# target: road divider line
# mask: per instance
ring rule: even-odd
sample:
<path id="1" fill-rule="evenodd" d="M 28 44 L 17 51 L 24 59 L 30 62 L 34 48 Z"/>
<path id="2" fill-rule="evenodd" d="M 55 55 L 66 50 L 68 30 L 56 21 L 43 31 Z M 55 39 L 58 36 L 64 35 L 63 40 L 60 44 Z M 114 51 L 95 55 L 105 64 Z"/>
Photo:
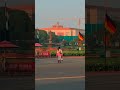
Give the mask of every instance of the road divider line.
<path id="1" fill-rule="evenodd" d="M 61 77 L 49 78 L 35 78 L 36 81 L 45 80 L 53 80 L 66 79 L 74 79 L 85 78 L 85 76 L 69 76 L 67 77 Z"/>

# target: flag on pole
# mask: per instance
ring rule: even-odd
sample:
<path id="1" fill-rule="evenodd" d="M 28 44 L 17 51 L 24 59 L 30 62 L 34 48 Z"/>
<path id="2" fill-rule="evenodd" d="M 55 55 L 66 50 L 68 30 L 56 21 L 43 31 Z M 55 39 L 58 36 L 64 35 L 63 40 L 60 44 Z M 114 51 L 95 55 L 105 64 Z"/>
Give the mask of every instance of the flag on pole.
<path id="1" fill-rule="evenodd" d="M 82 42 L 84 39 L 83 35 L 79 32 L 78 37 Z"/>
<path id="2" fill-rule="evenodd" d="M 109 32 L 113 34 L 117 31 L 116 28 L 115 24 L 114 23 L 110 17 L 106 14 L 105 17 L 105 27 Z"/>

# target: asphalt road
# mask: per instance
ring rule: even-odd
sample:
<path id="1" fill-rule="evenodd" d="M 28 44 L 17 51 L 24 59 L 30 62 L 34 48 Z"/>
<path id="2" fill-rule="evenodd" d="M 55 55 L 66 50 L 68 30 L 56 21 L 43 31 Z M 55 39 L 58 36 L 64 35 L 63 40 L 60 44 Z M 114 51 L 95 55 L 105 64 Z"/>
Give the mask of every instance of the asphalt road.
<path id="1" fill-rule="evenodd" d="M 36 66 L 35 79 L 34 76 L 16 76 L 10 77 L 4 76 L 0 77 L 0 90 L 120 90 L 120 72 L 86 72 L 86 76 L 85 73 L 85 62 L 84 57 L 67 57 L 69 58 L 64 58 L 64 61 L 60 64 L 58 64 L 56 58 L 46 59 L 37 59 L 36 62 Z"/>
<path id="2" fill-rule="evenodd" d="M 4 77 L 0 77 L 0 90 L 35 90 L 35 83 L 34 76 L 12 76 L 14 77 L 7 76 L 9 77 L 6 76 Z"/>
<path id="3" fill-rule="evenodd" d="M 63 62 L 59 64 L 58 65 L 57 60 L 56 58 L 42 59 L 36 59 L 36 65 L 35 80 L 36 84 L 35 85 L 36 90 L 85 90 L 85 62 L 84 57 L 67 57 L 66 59 L 65 57 Z"/>
<path id="4" fill-rule="evenodd" d="M 120 90 L 120 72 L 88 72 L 87 74 L 86 72 L 86 77 L 85 82 L 86 80 L 85 87 L 86 85 L 85 89 L 88 90 Z"/>

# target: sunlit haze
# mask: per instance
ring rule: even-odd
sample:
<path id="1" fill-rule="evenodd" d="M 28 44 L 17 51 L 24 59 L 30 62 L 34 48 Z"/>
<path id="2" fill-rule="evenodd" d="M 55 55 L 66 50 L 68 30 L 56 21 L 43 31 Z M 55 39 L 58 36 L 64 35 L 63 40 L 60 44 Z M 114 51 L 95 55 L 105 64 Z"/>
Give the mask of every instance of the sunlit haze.
<path id="1" fill-rule="evenodd" d="M 84 22 L 85 14 L 85 0 L 36 0 L 35 5 L 36 10 L 35 11 L 35 24 L 36 26 L 34 27 L 38 28 L 49 27 L 57 22 L 58 22 L 63 25 L 63 26 L 68 27 L 78 28 L 78 19 L 76 18 L 81 18 L 80 21 L 80 28 L 84 29 L 86 27 L 84 27 L 85 25 L 84 24 L 85 20 Z"/>

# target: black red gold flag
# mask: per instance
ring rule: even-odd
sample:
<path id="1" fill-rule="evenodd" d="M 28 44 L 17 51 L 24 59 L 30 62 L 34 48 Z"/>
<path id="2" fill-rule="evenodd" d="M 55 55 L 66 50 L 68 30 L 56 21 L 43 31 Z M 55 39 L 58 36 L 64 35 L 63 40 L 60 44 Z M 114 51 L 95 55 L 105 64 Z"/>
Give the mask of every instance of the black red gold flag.
<path id="1" fill-rule="evenodd" d="M 115 24 L 114 23 L 110 17 L 106 14 L 105 19 L 105 27 L 109 32 L 113 34 L 117 31 L 116 28 Z"/>
<path id="2" fill-rule="evenodd" d="M 84 39 L 83 35 L 79 32 L 78 37 L 82 42 Z"/>

